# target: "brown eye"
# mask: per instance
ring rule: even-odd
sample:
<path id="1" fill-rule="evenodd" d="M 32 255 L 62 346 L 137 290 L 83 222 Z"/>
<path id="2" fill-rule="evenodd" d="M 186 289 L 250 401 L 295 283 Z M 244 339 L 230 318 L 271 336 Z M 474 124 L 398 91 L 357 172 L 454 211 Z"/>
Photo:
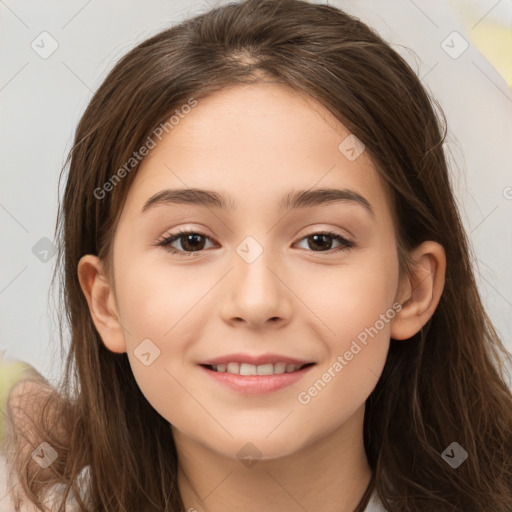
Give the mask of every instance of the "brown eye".
<path id="1" fill-rule="evenodd" d="M 158 246 L 162 246 L 171 253 L 192 256 L 194 256 L 205 250 L 205 242 L 213 239 L 202 233 L 194 231 L 179 231 L 170 234 L 157 243 Z M 313 252 L 336 252 L 350 249 L 356 245 L 335 232 L 328 231 L 324 232 L 314 233 L 303 238 L 301 240 L 308 240 L 307 249 Z M 177 241 L 181 247 L 173 246 Z M 338 243 L 337 247 L 332 247 L 334 242 Z"/>
<path id="2" fill-rule="evenodd" d="M 156 244 L 165 248 L 172 253 L 179 253 L 190 254 L 204 250 L 205 240 L 211 240 L 210 237 L 198 232 L 192 231 L 180 231 L 176 233 L 172 233 Z M 171 245 L 178 241 L 181 248 L 176 248 Z"/>
<path id="3" fill-rule="evenodd" d="M 314 252 L 328 252 L 333 251 L 333 252 L 350 249 L 354 246 L 354 243 L 348 240 L 342 236 L 334 232 L 329 231 L 327 232 L 322 232 L 311 234 L 300 240 L 309 240 L 307 248 L 312 250 Z M 339 243 L 339 247 L 332 248 L 333 240 Z"/>

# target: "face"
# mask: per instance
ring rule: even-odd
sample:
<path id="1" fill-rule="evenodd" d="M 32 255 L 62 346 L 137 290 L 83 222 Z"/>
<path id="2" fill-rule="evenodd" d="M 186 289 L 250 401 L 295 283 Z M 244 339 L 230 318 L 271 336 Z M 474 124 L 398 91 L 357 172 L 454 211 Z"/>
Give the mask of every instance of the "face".
<path id="1" fill-rule="evenodd" d="M 200 100 L 144 159 L 131 186 L 115 233 L 113 255 L 116 312 L 125 332 L 123 344 L 140 389 L 152 406 L 170 423 L 175 432 L 232 458 L 246 442 L 254 443 L 263 459 L 292 453 L 340 428 L 363 406 L 382 372 L 389 346 L 391 320 L 396 311 L 399 274 L 395 232 L 389 202 L 383 186 L 365 150 L 359 156 L 346 128 L 317 102 L 280 84 L 237 85 Z M 234 372 L 240 362 L 244 373 L 282 372 L 284 363 L 315 364 L 273 376 L 233 375 L 201 366 L 218 359 Z M 203 189 L 216 194 L 212 200 L 206 194 L 155 196 L 164 190 Z M 310 201 L 292 201 L 300 190 L 309 193 Z M 318 195 L 318 189 L 332 189 L 344 192 Z"/>

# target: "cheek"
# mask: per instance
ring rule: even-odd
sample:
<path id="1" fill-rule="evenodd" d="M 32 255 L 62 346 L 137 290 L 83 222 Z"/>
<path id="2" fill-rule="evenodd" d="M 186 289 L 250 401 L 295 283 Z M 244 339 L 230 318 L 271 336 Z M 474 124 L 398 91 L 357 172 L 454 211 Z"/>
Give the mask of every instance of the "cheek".
<path id="1" fill-rule="evenodd" d="M 349 340 L 355 337 L 366 328 L 373 326 L 388 309 L 393 305 L 398 285 L 398 261 L 395 253 L 390 249 L 386 255 L 376 250 L 369 250 L 364 253 L 354 254 L 346 265 L 334 266 L 323 270 L 310 279 L 304 281 L 297 294 L 302 297 L 312 312 L 318 316 L 323 339 L 332 339 L 333 343 L 339 343 L 341 348 Z M 387 323 L 385 331 L 389 334 L 389 327 Z"/>
<path id="2" fill-rule="evenodd" d="M 321 312 L 322 326 L 322 334 L 318 336 L 323 342 L 325 357 L 311 378 L 305 380 L 296 397 L 298 402 L 311 415 L 321 417 L 323 425 L 327 427 L 343 423 L 363 404 L 377 384 L 385 364 L 389 347 L 391 321 L 397 313 L 393 307 L 394 284 L 388 275 L 375 269 L 374 274 L 369 271 L 358 273 L 355 269 L 346 276 L 339 276 L 339 283 L 330 285 L 329 292 L 331 300 L 318 302 L 315 307 Z"/>
<path id="3" fill-rule="evenodd" d="M 302 297 L 308 297 L 307 301 L 309 308 L 319 316 L 317 338 L 323 341 L 326 356 L 319 371 L 322 381 L 319 386 L 327 383 L 331 391 L 324 393 L 320 401 L 338 400 L 344 397 L 347 402 L 356 397 L 363 398 L 369 394 L 377 382 L 385 363 L 389 346 L 391 322 L 397 312 L 393 306 L 398 284 L 398 259 L 392 248 L 380 250 L 368 250 L 352 260 L 353 264 L 331 268 L 330 272 L 317 276 L 302 287 Z M 315 287 L 311 289 L 311 282 L 315 282 Z"/>
<path id="4" fill-rule="evenodd" d="M 211 286 L 212 278 L 207 274 L 203 280 L 191 267 L 166 265 L 162 259 L 155 261 L 150 258 L 135 258 L 123 267 L 120 265 L 118 284 L 119 310 L 132 344 L 140 342 L 139 337 L 153 338 L 165 343 L 168 339 L 172 339 L 176 331 L 180 329 L 183 323 L 190 323 L 190 317 L 194 316 L 196 308 L 201 306 L 198 302 L 205 290 L 205 286 Z"/>
<path id="5" fill-rule="evenodd" d="M 168 267 L 148 264 L 132 259 L 129 266 L 119 267 L 119 278 L 117 282 L 117 292 L 119 300 L 119 312 L 125 329 L 126 349 L 133 375 L 142 393 L 154 409 L 172 424 L 175 420 L 179 423 L 183 411 L 190 408 L 190 396 L 186 390 L 192 387 L 188 381 L 186 356 L 189 342 L 200 337 L 201 322 L 195 320 L 204 315 L 206 302 L 197 301 L 204 295 L 204 283 L 211 283 L 211 276 L 204 279 L 197 279 L 197 272 L 193 275 L 182 267 L 171 271 Z"/>

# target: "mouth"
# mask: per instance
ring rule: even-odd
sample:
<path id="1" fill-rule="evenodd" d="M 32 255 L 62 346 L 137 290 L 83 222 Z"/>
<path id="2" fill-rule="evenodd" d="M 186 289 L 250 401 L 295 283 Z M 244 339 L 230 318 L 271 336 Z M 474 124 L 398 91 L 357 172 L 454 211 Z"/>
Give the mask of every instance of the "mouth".
<path id="1" fill-rule="evenodd" d="M 200 364 L 198 365 L 207 376 L 216 386 L 219 385 L 225 389 L 229 389 L 243 396 L 254 395 L 265 395 L 273 393 L 298 383 L 317 363 L 311 362 L 299 364 L 279 362 L 256 365 L 245 363 L 234 362 L 214 364 Z"/>
<path id="2" fill-rule="evenodd" d="M 212 364 L 201 364 L 200 366 L 217 373 L 224 373 L 243 376 L 264 376 L 279 375 L 287 373 L 295 373 L 316 364 L 317 363 L 312 362 L 301 364 L 292 364 L 284 362 L 271 363 L 259 365 L 256 365 L 247 363 L 229 362 L 230 363 Z"/>

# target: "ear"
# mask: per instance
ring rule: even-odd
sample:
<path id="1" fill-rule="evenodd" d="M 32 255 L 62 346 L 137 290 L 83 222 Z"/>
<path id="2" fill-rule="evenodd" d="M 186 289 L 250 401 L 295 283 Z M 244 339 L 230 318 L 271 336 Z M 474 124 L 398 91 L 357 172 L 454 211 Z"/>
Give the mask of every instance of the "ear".
<path id="1" fill-rule="evenodd" d="M 408 339 L 417 333 L 427 322 L 433 314 L 440 300 L 445 285 L 446 258 L 443 246 L 433 241 L 425 241 L 412 251 L 411 256 L 414 262 L 411 275 L 403 285 L 397 301 L 402 304 L 402 308 L 391 322 L 391 338 L 399 340 Z"/>
<path id="2" fill-rule="evenodd" d="M 92 319 L 106 347 L 111 351 L 117 353 L 121 353 L 126 352 L 126 344 L 115 301 L 115 296 L 101 261 L 97 256 L 91 255 L 85 255 L 80 260 L 78 266 L 78 275 L 81 287 L 87 301 Z"/>

